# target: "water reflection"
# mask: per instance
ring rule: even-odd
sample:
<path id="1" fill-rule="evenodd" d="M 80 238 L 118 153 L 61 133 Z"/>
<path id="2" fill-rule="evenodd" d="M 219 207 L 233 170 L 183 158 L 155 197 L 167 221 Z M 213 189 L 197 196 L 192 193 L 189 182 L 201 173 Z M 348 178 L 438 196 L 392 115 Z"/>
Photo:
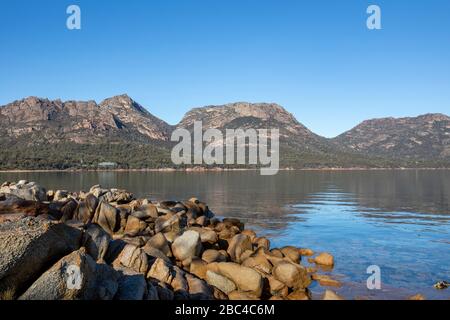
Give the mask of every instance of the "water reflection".
<path id="1" fill-rule="evenodd" d="M 324 195 L 338 195 L 332 199 L 343 206 L 350 204 L 355 207 L 354 212 L 369 219 L 380 218 L 385 222 L 404 223 L 421 221 L 425 223 L 447 223 L 449 215 L 450 183 L 450 171 L 442 170 L 390 170 L 388 171 L 354 171 L 332 172 L 311 171 L 281 172 L 273 177 L 264 177 L 255 172 L 188 173 L 132 172 L 44 173 L 0 173 L 0 181 L 25 179 L 39 182 L 50 189 L 86 190 L 94 184 L 100 184 L 106 187 L 117 187 L 130 190 L 140 197 L 148 197 L 152 199 L 187 199 L 194 195 L 204 200 L 220 215 L 242 218 L 263 228 L 281 228 L 293 219 L 292 214 L 298 211 L 297 204 L 316 206 L 322 200 Z"/>

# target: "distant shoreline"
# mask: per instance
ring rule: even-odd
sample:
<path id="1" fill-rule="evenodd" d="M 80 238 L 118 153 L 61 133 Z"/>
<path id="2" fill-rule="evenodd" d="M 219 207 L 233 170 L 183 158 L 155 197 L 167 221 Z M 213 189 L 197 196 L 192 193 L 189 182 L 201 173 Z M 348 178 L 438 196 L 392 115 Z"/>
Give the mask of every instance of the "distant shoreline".
<path id="1" fill-rule="evenodd" d="M 218 168 L 195 168 L 181 169 L 163 168 L 161 169 L 72 169 L 65 170 L 57 169 L 49 169 L 27 170 L 14 169 L 12 170 L 0 170 L 0 173 L 74 173 L 97 172 L 157 172 L 168 173 L 177 172 L 196 173 L 219 172 L 248 171 L 257 171 L 261 168 L 230 168 L 226 169 Z M 350 171 L 415 171 L 438 170 L 450 170 L 450 168 L 358 168 L 303 168 L 299 169 L 287 168 L 282 168 L 278 171 L 320 171 L 324 172 L 329 171 L 335 172 Z"/>

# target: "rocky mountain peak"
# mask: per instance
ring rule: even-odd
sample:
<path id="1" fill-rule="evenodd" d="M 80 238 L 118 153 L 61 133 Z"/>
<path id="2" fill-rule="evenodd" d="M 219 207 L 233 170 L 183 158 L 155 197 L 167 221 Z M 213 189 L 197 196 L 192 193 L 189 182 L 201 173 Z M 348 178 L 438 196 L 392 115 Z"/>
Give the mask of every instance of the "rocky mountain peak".
<path id="1" fill-rule="evenodd" d="M 20 138 L 27 136 L 34 139 L 45 140 L 51 142 L 57 142 L 61 140 L 66 140 L 78 143 L 95 142 L 110 137 L 116 137 L 132 136 L 138 140 L 168 140 L 170 125 L 152 115 L 143 107 L 126 95 L 120 95 L 106 99 L 99 105 L 94 101 L 72 101 L 51 100 L 34 97 L 30 97 L 8 104 L 0 109 L 0 124 L 3 128 L 4 135 L 9 137 Z"/>
<path id="2" fill-rule="evenodd" d="M 273 124 L 284 124 L 286 129 L 296 130 L 300 127 L 304 128 L 295 118 L 295 117 L 278 104 L 272 103 L 259 103 L 238 102 L 222 105 L 212 105 L 200 108 L 194 108 L 186 114 L 178 126 L 181 127 L 188 127 L 192 126 L 194 121 L 202 121 L 205 127 L 218 128 L 222 128 L 230 125 L 231 123 L 238 122 L 242 124 L 243 121 L 251 125 L 252 121 L 255 125 L 258 123 Z"/>
<path id="3" fill-rule="evenodd" d="M 443 114 L 427 114 L 416 117 L 391 118 L 384 118 L 367 120 L 350 130 L 335 138 L 335 142 L 349 147 L 357 151 L 396 158 L 445 158 L 450 156 L 450 117 Z"/>
<path id="4" fill-rule="evenodd" d="M 449 121 L 450 119 L 450 117 L 444 114 L 438 113 L 428 113 L 430 114 L 426 114 L 416 117 L 419 119 L 430 122 L 441 121 Z"/>
<path id="5" fill-rule="evenodd" d="M 100 106 L 103 107 L 111 109 L 116 111 L 137 111 L 141 113 L 148 114 L 150 113 L 142 106 L 135 101 L 129 96 L 126 94 L 121 94 L 123 95 L 119 95 L 108 98 L 104 100 L 100 103 Z"/>

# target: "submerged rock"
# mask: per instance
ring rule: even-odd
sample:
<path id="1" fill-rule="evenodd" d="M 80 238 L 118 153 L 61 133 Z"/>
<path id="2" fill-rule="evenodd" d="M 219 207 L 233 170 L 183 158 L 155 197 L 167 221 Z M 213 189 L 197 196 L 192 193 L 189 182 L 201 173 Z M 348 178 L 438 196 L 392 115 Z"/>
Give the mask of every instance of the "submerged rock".
<path id="1" fill-rule="evenodd" d="M 312 277 L 313 280 L 318 281 L 321 286 L 327 286 L 340 287 L 341 285 L 341 283 L 327 275 L 317 274 L 313 274 Z"/>
<path id="2" fill-rule="evenodd" d="M 311 282 L 311 278 L 307 273 L 306 268 L 289 262 L 281 262 L 273 268 L 273 274 L 276 279 L 283 283 L 290 288 L 299 289 L 303 289 L 309 286 Z"/>
<path id="3" fill-rule="evenodd" d="M 440 281 L 436 283 L 433 287 L 439 290 L 447 289 L 450 285 L 450 283 L 446 281 Z"/>
<path id="4" fill-rule="evenodd" d="M 314 262 L 317 264 L 331 267 L 334 266 L 334 258 L 331 254 L 324 252 L 326 253 L 321 253 L 316 257 L 314 258 Z"/>
<path id="5" fill-rule="evenodd" d="M 345 300 L 344 298 L 340 296 L 336 293 L 330 290 L 326 290 L 323 296 L 323 300 Z"/>

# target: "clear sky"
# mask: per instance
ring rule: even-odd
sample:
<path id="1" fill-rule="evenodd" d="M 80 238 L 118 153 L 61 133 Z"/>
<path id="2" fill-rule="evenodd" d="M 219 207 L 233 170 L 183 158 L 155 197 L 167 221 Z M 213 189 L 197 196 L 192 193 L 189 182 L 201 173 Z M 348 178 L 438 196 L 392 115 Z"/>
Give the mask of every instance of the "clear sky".
<path id="1" fill-rule="evenodd" d="M 450 113 L 450 1 L 446 0 L 343 0 L 315 1 L 289 0 L 81 0 L 40 0 L 0 0 L 0 105 L 28 96 L 81 100 L 92 99 L 99 101 L 110 96 L 127 93 L 155 115 L 172 124 L 176 124 L 191 107 L 240 101 L 257 102 L 277 102 L 295 115 L 297 119 L 318 134 L 330 137 L 341 133 L 368 118 L 391 116 L 413 116 L 430 112 Z M 375 3 L 382 8 L 382 30 L 371 31 L 366 28 L 367 6 Z M 66 8 L 72 4 L 81 6 L 82 30 L 71 31 L 66 28 Z"/>

